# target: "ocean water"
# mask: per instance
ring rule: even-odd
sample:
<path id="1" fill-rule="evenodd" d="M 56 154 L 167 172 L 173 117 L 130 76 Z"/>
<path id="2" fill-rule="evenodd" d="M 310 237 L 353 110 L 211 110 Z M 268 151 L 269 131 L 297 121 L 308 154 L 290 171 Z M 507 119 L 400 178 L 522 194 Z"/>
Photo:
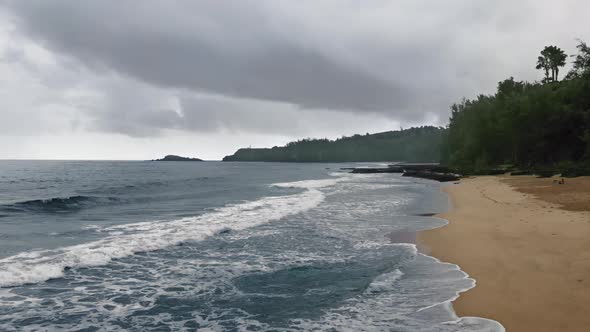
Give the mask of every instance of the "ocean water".
<path id="1" fill-rule="evenodd" d="M 0 161 L 0 331 L 491 331 L 503 331 L 499 323 L 479 318 L 457 319 L 449 302 L 475 283 L 455 265 L 442 263 L 417 251 L 412 239 L 416 231 L 443 226 L 446 221 L 421 215 L 446 210 L 447 199 L 436 182 L 402 177 L 396 174 L 354 175 L 338 171 L 347 164 L 136 162 L 18 161 Z"/>

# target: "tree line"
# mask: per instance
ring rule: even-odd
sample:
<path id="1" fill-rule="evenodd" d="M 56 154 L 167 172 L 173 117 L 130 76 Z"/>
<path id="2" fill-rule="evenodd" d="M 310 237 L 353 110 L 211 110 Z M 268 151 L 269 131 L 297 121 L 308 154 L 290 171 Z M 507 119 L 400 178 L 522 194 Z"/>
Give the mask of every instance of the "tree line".
<path id="1" fill-rule="evenodd" d="M 535 67 L 543 72 L 544 78 L 539 82 L 524 82 L 510 78 L 498 83 L 497 90 L 493 95 L 480 95 L 473 99 L 465 99 L 451 106 L 451 115 L 445 140 L 442 146 L 442 158 L 444 162 L 467 173 L 472 172 L 477 173 L 502 165 L 514 165 L 521 168 L 552 168 L 559 169 L 575 167 L 589 169 L 590 159 L 590 49 L 584 41 L 578 41 L 577 54 L 573 55 L 572 69 L 561 82 L 559 76 L 560 69 L 566 65 L 568 57 L 564 51 L 555 46 L 547 46 L 541 51 Z"/>
<path id="2" fill-rule="evenodd" d="M 432 126 L 424 126 L 404 130 L 384 132 L 375 134 L 355 135 L 334 140 L 324 139 L 305 139 L 289 143 L 282 147 L 264 148 L 248 148 L 240 149 L 232 155 L 224 157 L 223 161 L 262 161 L 285 162 L 345 162 L 368 161 L 397 161 L 420 162 L 435 162 L 441 159 L 441 145 L 444 140 L 446 129 Z"/>
<path id="3" fill-rule="evenodd" d="M 543 79 L 538 82 L 517 81 L 512 77 L 498 83 L 496 93 L 489 95 L 482 94 L 473 99 L 464 99 L 452 105 L 449 124 L 446 128 L 428 126 L 368 135 L 356 135 L 335 140 L 321 139 L 304 139 L 279 147 L 256 149 L 240 149 L 235 154 L 225 157 L 223 161 L 331 162 L 378 161 L 441 162 L 463 173 L 485 173 L 492 169 L 511 166 L 523 169 L 552 169 L 556 170 L 577 169 L 590 175 L 590 48 L 584 41 L 578 41 L 577 54 L 569 56 L 558 46 L 547 46 L 540 52 L 535 66 L 543 73 Z M 560 69 L 566 65 L 568 58 L 572 58 L 572 69 L 560 81 Z"/>

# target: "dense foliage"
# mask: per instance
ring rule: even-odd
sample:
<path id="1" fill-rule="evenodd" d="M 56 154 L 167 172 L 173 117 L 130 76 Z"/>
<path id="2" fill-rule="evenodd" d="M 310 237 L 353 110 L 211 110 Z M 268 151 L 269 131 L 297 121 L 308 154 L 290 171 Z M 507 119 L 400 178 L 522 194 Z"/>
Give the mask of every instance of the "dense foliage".
<path id="1" fill-rule="evenodd" d="M 306 139 L 289 143 L 285 147 L 261 148 L 252 148 L 240 149 L 233 155 L 225 157 L 223 161 L 266 161 L 289 162 L 341 162 L 364 161 L 399 161 L 422 162 L 432 162 L 440 160 L 440 147 L 446 129 L 430 126 L 416 128 L 412 128 L 405 130 L 385 132 L 376 134 L 356 135 L 335 140 L 321 139 Z"/>
<path id="2" fill-rule="evenodd" d="M 451 165 L 466 171 L 476 171 L 503 164 L 512 164 L 522 167 L 553 167 L 570 163 L 584 163 L 590 161 L 590 48 L 581 41 L 578 47 L 579 54 L 575 56 L 574 67 L 564 81 L 557 81 L 560 66 L 565 65 L 563 52 L 557 48 L 551 47 L 545 48 L 538 59 L 537 68 L 543 70 L 546 76 L 542 83 L 532 83 L 517 81 L 511 78 L 499 83 L 495 95 L 481 95 L 472 100 L 464 100 L 452 106 L 447 143 L 443 147 L 443 159 Z"/>

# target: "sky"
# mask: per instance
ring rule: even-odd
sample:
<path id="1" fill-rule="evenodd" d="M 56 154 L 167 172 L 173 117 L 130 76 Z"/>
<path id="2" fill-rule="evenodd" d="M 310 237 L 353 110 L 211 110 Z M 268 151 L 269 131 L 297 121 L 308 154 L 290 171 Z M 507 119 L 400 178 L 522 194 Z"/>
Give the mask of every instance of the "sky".
<path id="1" fill-rule="evenodd" d="M 518 80 L 540 80 L 544 74 L 534 69 L 538 53 L 545 45 L 557 45 L 572 55 L 579 38 L 590 41 L 590 0 L 483 0 L 163 0 L 51 0 L 0 0 L 0 159 L 154 159 L 170 153 L 216 161 L 242 147 L 270 147 L 303 138 L 335 138 L 345 135 L 371 133 L 423 125 L 447 125 L 450 105 L 464 97 L 493 93 L 498 82 L 513 75 Z"/>

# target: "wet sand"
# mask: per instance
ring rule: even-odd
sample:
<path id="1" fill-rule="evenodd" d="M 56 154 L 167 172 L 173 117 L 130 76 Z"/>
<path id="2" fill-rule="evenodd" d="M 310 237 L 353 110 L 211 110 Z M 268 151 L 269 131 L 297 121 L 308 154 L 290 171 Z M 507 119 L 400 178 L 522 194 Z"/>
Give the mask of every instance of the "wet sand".
<path id="1" fill-rule="evenodd" d="M 452 204 L 451 210 L 439 217 L 449 220 L 450 224 L 442 228 L 418 233 L 418 241 L 427 253 L 444 261 L 457 264 L 478 282 L 476 287 L 462 294 L 452 305 L 459 316 L 477 316 L 496 320 L 505 326 L 507 331 L 589 331 L 590 324 L 590 178 L 566 179 L 563 185 L 554 183 L 552 178 L 538 179 L 530 176 L 522 177 L 479 177 L 462 180 L 460 184 L 444 186 L 444 190 L 449 194 Z"/>

